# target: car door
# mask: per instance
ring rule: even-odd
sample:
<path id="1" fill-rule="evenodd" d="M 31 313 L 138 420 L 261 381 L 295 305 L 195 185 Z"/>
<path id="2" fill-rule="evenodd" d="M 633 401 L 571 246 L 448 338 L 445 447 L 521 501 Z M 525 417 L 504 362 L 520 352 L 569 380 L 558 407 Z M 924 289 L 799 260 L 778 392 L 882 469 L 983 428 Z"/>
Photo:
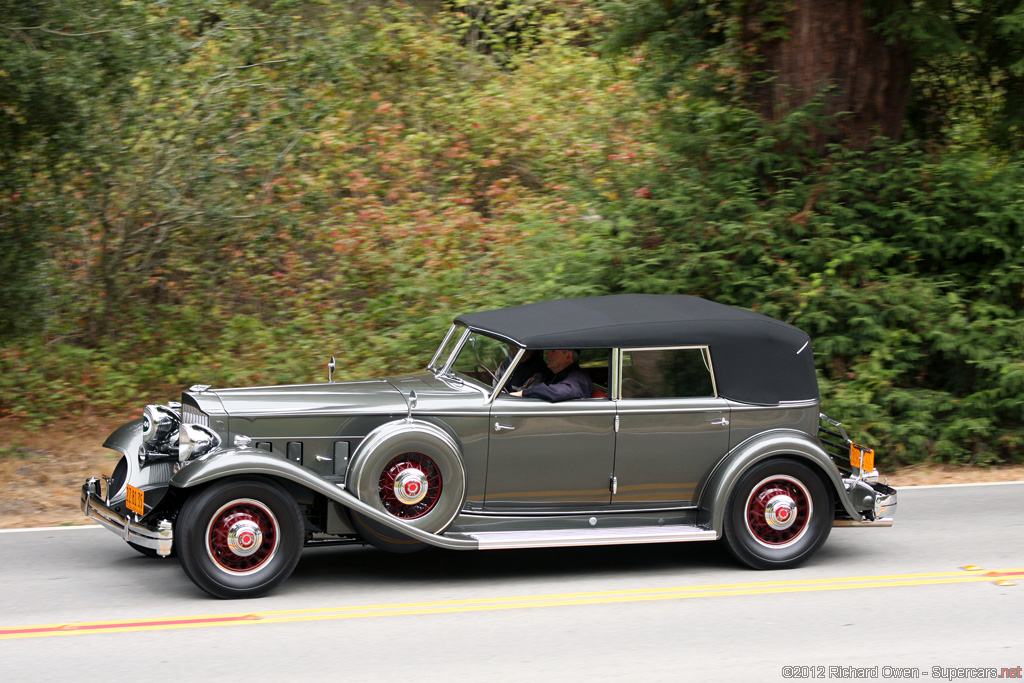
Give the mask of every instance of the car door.
<path id="1" fill-rule="evenodd" d="M 611 499 L 610 487 L 615 448 L 615 405 L 605 397 L 550 403 L 537 399 L 511 397 L 503 394 L 495 399 L 490 412 L 487 481 L 484 509 L 492 511 L 547 512 L 570 511 L 576 512 L 607 509 Z"/>
<path id="2" fill-rule="evenodd" d="M 618 426 L 615 455 L 615 493 L 611 502 L 614 509 L 652 509 L 695 505 L 696 488 L 704 476 L 728 451 L 730 410 L 727 401 L 716 395 L 710 351 L 706 346 L 646 349 L 623 349 L 617 354 L 618 372 Z"/>

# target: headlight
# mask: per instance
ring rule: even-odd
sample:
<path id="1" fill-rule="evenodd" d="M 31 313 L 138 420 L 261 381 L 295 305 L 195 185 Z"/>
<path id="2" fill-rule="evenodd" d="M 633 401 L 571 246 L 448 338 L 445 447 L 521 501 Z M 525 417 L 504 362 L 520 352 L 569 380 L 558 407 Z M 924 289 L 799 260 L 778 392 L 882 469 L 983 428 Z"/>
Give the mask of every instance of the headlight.
<path id="1" fill-rule="evenodd" d="M 161 441 L 165 440 L 178 425 L 180 420 L 177 414 L 168 407 L 157 405 L 148 405 L 144 408 L 142 422 L 142 436 L 144 442 Z"/>
<path id="2" fill-rule="evenodd" d="M 198 457 L 219 446 L 221 442 L 220 437 L 210 428 L 198 424 L 181 423 L 179 431 L 178 460 L 184 462 L 192 457 Z"/>

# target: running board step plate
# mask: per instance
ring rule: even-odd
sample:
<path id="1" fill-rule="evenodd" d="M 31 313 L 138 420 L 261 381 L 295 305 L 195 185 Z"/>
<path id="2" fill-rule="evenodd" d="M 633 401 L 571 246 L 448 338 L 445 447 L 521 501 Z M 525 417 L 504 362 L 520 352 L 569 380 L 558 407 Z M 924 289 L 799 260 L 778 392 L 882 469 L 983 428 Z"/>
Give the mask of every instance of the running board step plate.
<path id="1" fill-rule="evenodd" d="M 716 540 L 716 532 L 685 525 L 668 525 L 664 526 L 546 530 L 506 531 L 444 534 L 449 537 L 472 539 L 478 541 L 480 550 L 495 549 L 564 547 L 696 541 Z"/>

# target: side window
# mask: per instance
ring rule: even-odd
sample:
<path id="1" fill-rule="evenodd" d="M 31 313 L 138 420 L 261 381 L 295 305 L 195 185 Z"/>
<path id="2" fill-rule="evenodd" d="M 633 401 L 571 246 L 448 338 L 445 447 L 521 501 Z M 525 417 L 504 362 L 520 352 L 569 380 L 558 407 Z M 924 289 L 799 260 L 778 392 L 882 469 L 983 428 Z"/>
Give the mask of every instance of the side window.
<path id="1" fill-rule="evenodd" d="M 708 349 L 703 348 L 624 350 L 622 354 L 622 398 L 671 398 L 710 397 L 715 395 Z"/>

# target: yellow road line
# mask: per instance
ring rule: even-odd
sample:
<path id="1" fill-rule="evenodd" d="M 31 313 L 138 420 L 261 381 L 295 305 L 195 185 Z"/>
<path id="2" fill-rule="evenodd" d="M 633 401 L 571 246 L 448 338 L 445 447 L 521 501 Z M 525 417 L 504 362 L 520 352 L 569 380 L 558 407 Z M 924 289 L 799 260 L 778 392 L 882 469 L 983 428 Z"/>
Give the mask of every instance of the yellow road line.
<path id="1" fill-rule="evenodd" d="M 491 611 L 532 608 L 644 602 L 698 598 L 760 595 L 983 582 L 993 581 L 995 576 L 1023 572 L 1024 568 L 991 571 L 962 571 L 758 582 L 601 591 L 423 602 L 359 605 L 259 612 L 249 612 L 164 618 L 35 625 L 0 628 L 0 639 L 33 638 L 52 636 L 163 630 L 263 623 L 280 623 Z"/>

